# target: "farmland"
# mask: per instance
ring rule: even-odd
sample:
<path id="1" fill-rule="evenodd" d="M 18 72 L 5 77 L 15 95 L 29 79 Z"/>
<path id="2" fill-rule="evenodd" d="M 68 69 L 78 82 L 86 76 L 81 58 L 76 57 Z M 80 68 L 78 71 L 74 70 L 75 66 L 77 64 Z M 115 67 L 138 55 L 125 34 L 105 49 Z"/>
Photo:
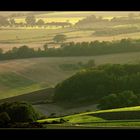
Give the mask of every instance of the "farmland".
<path id="1" fill-rule="evenodd" d="M 45 13 L 43 12 L 35 15 L 37 22 L 40 18 L 41 19 L 46 23 L 59 22 L 68 22 L 72 24 L 74 26 L 70 27 L 67 27 L 63 28 L 59 26 L 50 26 L 46 27 L 46 26 L 42 27 L 36 26 L 32 27 L 28 27 L 24 26 L 23 27 L 19 26 L 10 27 L 1 27 L 0 34 L 0 46 L 4 51 L 8 51 L 8 50 L 13 48 L 14 47 L 19 47 L 22 45 L 27 45 L 32 48 L 39 49 L 37 48 L 42 48 L 45 43 L 48 43 L 49 47 L 60 47 L 60 44 L 54 44 L 53 39 L 54 36 L 58 34 L 63 34 L 67 36 L 67 38 L 66 42 L 88 42 L 97 40 L 102 41 L 106 41 L 119 40 L 123 38 L 128 38 L 139 39 L 139 32 L 129 33 L 110 36 L 102 36 L 94 35 L 95 30 L 93 28 L 92 30 L 86 29 L 79 29 L 74 27 L 75 24 L 79 21 L 87 17 L 88 16 L 94 15 L 98 17 L 102 16 L 104 20 L 105 19 L 111 19 L 114 17 L 127 17 L 129 12 L 90 12 L 86 11 L 88 12 L 49 12 Z M 123 27 L 121 28 L 132 27 L 140 27 L 140 23 L 134 23 L 136 24 L 131 24 L 115 25 L 110 28 L 118 28 Z M 15 17 L 15 22 L 18 23 L 22 22 L 25 23 L 25 17 L 27 16 L 22 16 L 18 15 L 20 16 Z M 6 15 L 4 16 L 8 16 L 10 13 L 6 12 L 4 13 L 0 13 Z M 133 13 L 138 15 L 138 11 Z M 98 28 L 102 28 L 100 24 Z M 28 11 L 23 14 L 28 14 Z"/>
<path id="2" fill-rule="evenodd" d="M 134 52 L 132 53 L 122 53 L 118 54 L 102 55 L 98 56 L 80 57 L 67 57 L 64 59 L 63 57 L 55 58 L 32 58 L 28 59 L 12 60 L 0 61 L 0 75 L 1 77 L 5 77 L 5 81 L 0 80 L 1 89 L 0 93 L 0 98 L 12 97 L 13 96 L 23 94 L 48 87 L 53 87 L 58 83 L 69 77 L 77 72 L 79 70 L 70 70 L 66 71 L 61 68 L 60 65 L 65 64 L 78 64 L 76 63 L 81 62 L 85 63 L 89 60 L 95 59 L 95 64 L 98 65 L 108 63 L 118 63 L 122 64 L 127 63 L 139 63 L 140 61 L 140 53 L 138 52 Z M 26 80 L 27 85 L 23 84 Z"/>
<path id="3" fill-rule="evenodd" d="M 50 118 L 42 120 L 38 120 L 38 122 L 46 124 L 44 123 L 46 122 L 59 121 L 61 119 L 67 120 L 67 122 L 62 124 L 54 124 L 46 125 L 46 127 L 50 129 L 53 128 L 61 129 L 66 128 L 64 129 L 76 128 L 74 129 L 79 128 L 79 129 L 82 128 L 139 128 L 140 126 L 140 124 L 139 119 L 130 119 L 128 115 L 134 112 L 137 114 L 139 114 L 139 111 L 140 107 L 138 106 L 135 107 L 131 107 L 123 108 L 108 110 L 96 111 L 83 113 L 72 115 L 66 116 L 59 118 Z M 113 119 L 113 121 L 111 117 L 109 118 L 111 119 L 104 119 L 104 115 L 108 113 L 117 114 L 118 113 L 119 115 L 117 116 L 122 116 L 122 119 L 118 120 Z M 99 117 L 97 117 L 97 114 L 103 114 Z"/>
<path id="4" fill-rule="evenodd" d="M 54 48 L 60 47 L 60 44 L 54 44 L 53 41 L 53 37 L 57 34 L 62 33 L 66 35 L 67 37 L 66 43 L 67 42 L 89 42 L 97 40 L 103 41 L 107 41 L 118 40 L 125 38 L 139 39 L 140 32 L 135 33 L 131 33 L 118 35 L 112 36 L 98 36 L 92 35 L 94 31 L 88 31 L 73 29 L 74 30 L 69 29 L 61 30 L 63 29 L 58 29 L 54 31 L 52 30 L 45 30 L 41 29 L 27 30 L 29 29 L 23 30 L 7 30 L 9 29 L 0 31 L 0 49 L 1 47 L 4 51 L 8 51 L 8 50 L 13 48 L 14 47 L 19 47 L 23 45 L 27 45 L 31 48 L 34 48 L 36 51 L 39 47 L 40 48 L 42 49 L 44 44 L 47 43 L 48 43 L 49 47 L 56 47 Z"/>

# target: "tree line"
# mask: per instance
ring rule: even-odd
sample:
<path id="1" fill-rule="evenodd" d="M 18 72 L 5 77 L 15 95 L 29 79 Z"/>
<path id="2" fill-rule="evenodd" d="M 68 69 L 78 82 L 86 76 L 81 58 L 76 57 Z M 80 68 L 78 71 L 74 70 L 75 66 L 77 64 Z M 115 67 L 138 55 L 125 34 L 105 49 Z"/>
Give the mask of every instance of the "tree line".
<path id="1" fill-rule="evenodd" d="M 0 50 L 0 60 L 13 59 L 25 58 L 42 57 L 58 57 L 77 56 L 92 56 L 106 54 L 118 53 L 131 52 L 135 52 L 140 51 L 140 39 L 135 40 L 129 39 L 120 39 L 122 40 L 114 41 L 106 41 L 98 42 L 100 41 L 86 42 L 76 43 L 72 42 L 68 43 L 63 43 L 64 40 L 61 40 L 61 47 L 59 48 L 50 48 L 48 44 L 44 44 L 43 49 L 39 48 L 36 50 L 25 45 L 18 48 L 17 47 L 13 47 L 12 49 L 5 52 L 1 49 Z M 55 36 L 55 39 L 58 44 L 58 41 Z"/>
<path id="2" fill-rule="evenodd" d="M 5 26 L 3 27 L 12 26 L 10 27 L 15 26 L 21 26 L 19 27 L 26 26 L 31 26 L 29 27 L 38 26 L 60 26 L 64 27 L 67 26 L 71 26 L 72 24 L 68 22 L 57 22 L 45 23 L 43 19 L 39 19 L 38 21 L 34 15 L 29 15 L 25 17 L 25 23 L 21 22 L 20 23 L 16 23 L 15 18 L 11 17 L 10 18 L 2 16 L 0 16 L 0 26 Z"/>
<path id="3" fill-rule="evenodd" d="M 94 15 L 89 16 L 79 21 L 75 24 L 75 27 L 80 28 L 92 28 L 96 29 L 96 27 L 101 28 L 113 26 L 118 25 L 130 24 L 139 23 L 140 21 L 140 17 L 139 19 L 140 14 L 136 15 L 133 13 L 129 13 L 128 16 L 124 17 L 113 17 L 113 18 L 109 20 L 110 19 L 105 19 L 101 16 L 98 17 Z M 99 25 L 101 26 L 98 26 Z"/>

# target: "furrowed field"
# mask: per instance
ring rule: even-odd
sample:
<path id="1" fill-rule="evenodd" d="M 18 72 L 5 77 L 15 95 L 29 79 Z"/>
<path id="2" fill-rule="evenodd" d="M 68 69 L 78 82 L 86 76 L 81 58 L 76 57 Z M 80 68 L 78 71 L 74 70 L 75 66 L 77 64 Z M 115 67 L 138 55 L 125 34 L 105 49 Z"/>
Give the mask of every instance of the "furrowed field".
<path id="1" fill-rule="evenodd" d="M 140 34 L 140 32 L 128 33 L 110 36 L 102 36 L 94 35 L 93 33 L 95 32 L 94 29 L 86 29 L 86 30 L 75 28 L 74 25 L 79 21 L 88 16 L 94 15 L 98 17 L 101 16 L 105 19 L 111 19 L 114 17 L 124 17 L 128 16 L 128 12 L 95 12 L 85 12 L 49 12 L 45 14 L 45 13 L 35 15 L 37 22 L 39 19 L 43 19 L 45 23 L 56 22 L 68 22 L 72 24 L 74 26 L 70 27 L 67 27 L 63 28 L 59 26 L 37 27 L 39 26 L 29 27 L 1 27 L 0 32 L 0 48 L 1 48 L 5 51 L 6 51 L 14 47 L 18 47 L 23 45 L 27 45 L 32 48 L 39 49 L 37 48 L 42 48 L 45 43 L 48 43 L 49 47 L 60 47 L 60 44 L 56 44 L 53 41 L 53 37 L 58 34 L 63 34 L 67 36 L 67 38 L 66 42 L 88 42 L 97 40 L 102 41 L 106 41 L 119 40 L 123 38 L 129 38 L 138 39 Z M 123 27 L 121 28 L 132 27 L 136 27 L 140 28 L 140 24 L 136 22 L 136 24 L 117 25 L 110 27 L 113 28 L 118 28 Z M 15 17 L 15 21 L 16 23 L 25 22 L 25 16 L 20 16 L 22 17 Z M 7 13 L 3 13 L 8 16 L 8 11 Z M 135 15 L 138 12 L 134 12 Z"/>
<path id="2" fill-rule="evenodd" d="M 67 28 L 65 29 L 50 30 L 46 29 L 25 29 L 21 30 L 21 29 L 14 30 L 5 29 L 0 31 L 0 49 L 1 47 L 4 51 L 8 51 L 8 50 L 13 48 L 14 47 L 19 47 L 23 45 L 27 45 L 31 48 L 34 48 L 35 50 L 39 48 L 43 48 L 44 43 L 48 43 L 49 47 L 56 47 L 54 48 L 60 47 L 60 44 L 57 44 L 53 42 L 53 37 L 57 34 L 62 33 L 66 35 L 67 37 L 66 43 L 67 42 L 89 42 L 97 40 L 103 41 L 107 41 L 118 40 L 125 38 L 139 39 L 140 32 L 124 34 L 112 36 L 100 36 L 92 35 L 94 31 L 85 30 L 71 29 Z"/>

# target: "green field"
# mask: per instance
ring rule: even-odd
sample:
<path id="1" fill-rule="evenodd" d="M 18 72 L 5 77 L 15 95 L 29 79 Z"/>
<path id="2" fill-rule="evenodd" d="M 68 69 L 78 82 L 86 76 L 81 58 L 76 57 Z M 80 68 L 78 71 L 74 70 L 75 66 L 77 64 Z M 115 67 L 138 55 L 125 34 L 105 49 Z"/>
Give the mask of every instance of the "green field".
<path id="1" fill-rule="evenodd" d="M 66 116 L 59 118 L 51 118 L 42 120 L 38 120 L 38 122 L 43 123 L 47 122 L 58 121 L 61 119 L 67 120 L 66 121 L 66 123 L 60 124 L 54 124 L 46 125 L 47 128 L 59 128 L 57 129 L 66 128 L 106 128 L 124 128 L 135 128 L 140 127 L 140 119 L 138 118 L 137 118 L 140 114 L 140 106 L 135 106 L 137 107 L 130 107 L 115 109 L 108 110 L 96 111 L 83 113 L 67 116 Z M 118 114 L 116 113 L 120 114 L 117 116 L 121 116 L 123 118 L 117 120 L 113 119 L 110 116 L 110 119 L 104 119 L 104 116 L 105 114 L 110 115 L 107 113 L 111 113 Z M 135 119 L 131 119 L 130 117 L 130 113 L 131 114 L 135 117 L 136 117 Z M 97 117 L 97 114 L 103 114 L 99 117 Z M 134 111 L 135 113 L 135 115 L 132 114 Z"/>

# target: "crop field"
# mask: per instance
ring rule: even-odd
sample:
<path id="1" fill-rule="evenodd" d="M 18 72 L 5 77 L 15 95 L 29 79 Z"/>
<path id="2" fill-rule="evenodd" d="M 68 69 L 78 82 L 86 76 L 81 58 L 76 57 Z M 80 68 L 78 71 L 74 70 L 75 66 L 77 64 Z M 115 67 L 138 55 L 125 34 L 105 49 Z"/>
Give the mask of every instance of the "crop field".
<path id="1" fill-rule="evenodd" d="M 49 47 L 55 47 L 53 48 L 60 47 L 60 44 L 54 44 L 53 41 L 53 37 L 57 34 L 63 33 L 64 34 L 68 37 L 67 38 L 66 42 L 88 42 L 97 40 L 102 41 L 106 41 L 119 40 L 125 38 L 139 39 L 140 33 L 140 32 L 124 34 L 111 36 L 99 36 L 93 35 L 94 31 L 92 30 L 83 30 L 71 29 L 68 28 L 64 29 L 51 30 L 45 29 L 33 29 L 35 30 L 22 29 L 12 30 L 8 29 L 2 30 L 0 32 L 0 49 L 1 47 L 4 51 L 8 51 L 8 50 L 13 48 L 14 47 L 19 47 L 23 45 L 27 45 L 31 48 L 37 49 L 39 48 L 43 48 L 44 43 L 48 43 Z"/>
<path id="2" fill-rule="evenodd" d="M 102 41 L 106 41 L 119 40 L 123 38 L 132 38 L 136 39 L 140 38 L 140 32 L 131 33 L 112 36 L 106 36 L 102 37 L 94 35 L 92 34 L 96 31 L 92 30 L 84 30 L 80 29 L 80 30 L 73 27 L 71 28 L 69 27 L 65 28 L 59 27 L 61 26 L 55 27 L 57 26 L 39 27 L 36 26 L 32 27 L 1 27 L 0 34 L 0 48 L 1 48 L 5 51 L 6 51 L 13 48 L 14 47 L 19 47 L 22 45 L 28 45 L 29 47 L 37 49 L 38 48 L 42 48 L 45 43 L 48 43 L 50 47 L 60 47 L 60 44 L 52 44 L 53 40 L 53 37 L 58 34 L 63 34 L 67 36 L 67 38 L 66 42 L 72 42 L 70 41 L 77 42 L 88 42 L 97 40 Z M 127 17 L 129 12 L 105 12 L 103 11 L 99 12 L 95 11 L 91 12 L 92 11 L 82 12 L 83 11 L 75 12 L 76 11 L 69 12 L 71 11 L 63 12 L 47 12 L 46 10 L 46 13 L 35 14 L 36 20 L 43 19 L 45 23 L 46 22 L 50 23 L 51 22 L 68 22 L 73 24 L 73 25 L 84 18 L 88 16 L 94 15 L 98 17 L 101 16 L 105 19 L 111 19 L 114 17 Z M 121 28 L 130 27 L 140 27 L 140 24 L 136 23 L 138 24 L 118 25 L 117 25 L 111 28 L 118 28 L 123 27 Z M 19 23 L 21 22 L 25 22 L 25 16 L 17 16 L 19 17 L 15 17 L 15 22 Z M 7 16 L 11 13 L 6 12 L 2 12 L 3 15 Z M 140 13 L 136 12 L 132 12 L 137 15 Z M 29 12 L 24 12 L 27 13 Z"/>
<path id="3" fill-rule="evenodd" d="M 63 34 L 67 36 L 67 38 L 66 42 L 88 42 L 97 40 L 102 41 L 106 41 L 119 40 L 123 38 L 132 38 L 136 39 L 140 38 L 140 32 L 130 33 L 118 35 L 110 36 L 100 36 L 94 35 L 92 34 L 96 31 L 92 30 L 84 30 L 80 29 L 80 30 L 73 27 L 71 28 L 72 27 L 63 28 L 59 26 L 58 27 L 54 26 L 42 27 L 35 26 L 33 27 L 1 27 L 0 34 L 0 48 L 1 48 L 5 51 L 6 51 L 13 48 L 14 47 L 19 47 L 22 45 L 27 45 L 32 48 L 39 49 L 37 48 L 42 48 L 45 43 L 48 43 L 50 47 L 60 47 L 60 44 L 53 44 L 53 37 L 58 34 Z M 45 23 L 56 22 L 68 22 L 73 24 L 73 25 L 84 18 L 88 16 L 94 15 L 98 17 L 101 16 L 105 19 L 111 19 L 114 17 L 127 17 L 129 12 L 102 12 L 104 11 L 98 12 L 94 11 L 94 12 L 89 11 L 85 12 L 80 12 L 82 11 L 76 12 L 72 11 L 74 12 L 66 11 L 68 12 L 49 12 L 37 14 L 35 15 L 37 22 L 39 19 L 43 19 Z M 136 23 L 137 24 L 117 25 L 111 28 L 118 28 L 123 27 L 121 28 L 130 27 L 140 27 L 140 24 Z M 25 22 L 25 16 L 20 16 L 15 18 L 15 23 Z M 6 12 L 4 13 L 1 14 L 7 15 L 10 13 Z M 132 12 L 137 15 L 140 13 L 136 12 Z"/>

